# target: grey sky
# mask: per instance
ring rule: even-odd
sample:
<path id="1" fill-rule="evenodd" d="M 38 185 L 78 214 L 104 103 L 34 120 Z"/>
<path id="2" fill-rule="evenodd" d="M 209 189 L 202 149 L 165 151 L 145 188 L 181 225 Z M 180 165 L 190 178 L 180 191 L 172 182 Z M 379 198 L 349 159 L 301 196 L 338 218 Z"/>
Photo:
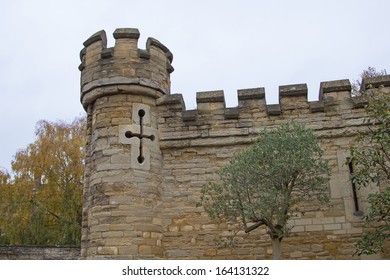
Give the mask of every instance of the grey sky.
<path id="1" fill-rule="evenodd" d="M 118 27 L 137 27 L 141 33 L 139 48 L 145 48 L 146 37 L 154 37 L 168 47 L 173 54 L 172 93 L 183 93 L 187 108 L 196 108 L 195 95 L 199 91 L 224 89 L 227 106 L 231 107 L 237 104 L 236 89 L 265 87 L 267 103 L 277 103 L 278 85 L 308 83 L 309 100 L 317 100 L 320 81 L 357 78 L 362 70 L 370 66 L 390 70 L 390 50 L 389 21 L 390 1 L 386 0 L 336 0 L 316 1 L 312 0 L 276 1 L 249 0 L 229 1 L 198 0 L 194 1 L 167 0 L 163 1 L 102 0 L 28 1 L 16 0 L 12 1 L 0 0 L 0 33 L 1 37 L 0 54 L 0 129 L 0 167 L 9 169 L 12 157 L 18 149 L 25 147 L 34 140 L 34 128 L 37 121 L 43 119 L 54 121 L 60 119 L 69 121 L 83 113 L 79 100 L 79 53 L 85 40 L 95 32 L 105 28 L 109 46 L 113 45 L 112 33 Z"/>

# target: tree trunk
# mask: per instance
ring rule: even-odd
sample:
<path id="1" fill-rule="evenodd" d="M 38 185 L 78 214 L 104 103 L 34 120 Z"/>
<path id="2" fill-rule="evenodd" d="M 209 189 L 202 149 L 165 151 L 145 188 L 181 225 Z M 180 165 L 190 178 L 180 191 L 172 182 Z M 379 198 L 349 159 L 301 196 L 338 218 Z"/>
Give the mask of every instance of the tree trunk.
<path id="1" fill-rule="evenodd" d="M 271 240 L 273 256 L 272 257 L 273 260 L 281 260 L 281 242 L 280 238 L 272 238 Z"/>

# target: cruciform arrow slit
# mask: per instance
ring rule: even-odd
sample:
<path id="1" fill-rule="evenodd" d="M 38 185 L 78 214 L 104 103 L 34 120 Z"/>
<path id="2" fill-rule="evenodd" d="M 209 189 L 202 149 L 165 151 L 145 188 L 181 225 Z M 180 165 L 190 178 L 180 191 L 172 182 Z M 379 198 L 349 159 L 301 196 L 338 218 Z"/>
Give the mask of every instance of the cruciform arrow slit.
<path id="1" fill-rule="evenodd" d="M 152 141 L 156 140 L 155 139 L 155 137 L 153 134 L 149 135 L 144 134 L 143 131 L 144 130 L 143 125 L 143 118 L 145 115 L 145 110 L 142 109 L 138 111 L 138 112 L 140 127 L 140 133 L 135 133 L 131 131 L 126 131 L 125 133 L 125 137 L 128 138 L 136 137 L 136 138 L 140 139 L 139 151 L 139 155 L 137 158 L 137 159 L 140 164 L 144 162 L 145 158 L 143 154 L 143 139 L 149 139 Z"/>

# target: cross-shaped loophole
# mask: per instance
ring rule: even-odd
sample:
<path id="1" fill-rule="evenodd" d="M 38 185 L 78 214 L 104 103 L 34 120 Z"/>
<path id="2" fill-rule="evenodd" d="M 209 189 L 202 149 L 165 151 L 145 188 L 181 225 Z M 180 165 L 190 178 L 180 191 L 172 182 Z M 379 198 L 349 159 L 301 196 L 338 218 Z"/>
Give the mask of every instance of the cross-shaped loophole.
<path id="1" fill-rule="evenodd" d="M 147 135 L 143 133 L 144 128 L 143 127 L 143 119 L 145 115 L 145 110 L 141 109 L 138 111 L 138 115 L 140 119 L 139 124 L 140 122 L 140 133 L 135 133 L 131 131 L 126 131 L 125 133 L 125 137 L 128 138 L 136 137 L 140 139 L 139 151 L 139 155 L 137 158 L 137 159 L 140 164 L 144 162 L 145 158 L 143 154 L 143 139 L 149 139 L 152 141 L 156 140 L 155 139 L 155 137 L 152 133 L 152 135 Z"/>

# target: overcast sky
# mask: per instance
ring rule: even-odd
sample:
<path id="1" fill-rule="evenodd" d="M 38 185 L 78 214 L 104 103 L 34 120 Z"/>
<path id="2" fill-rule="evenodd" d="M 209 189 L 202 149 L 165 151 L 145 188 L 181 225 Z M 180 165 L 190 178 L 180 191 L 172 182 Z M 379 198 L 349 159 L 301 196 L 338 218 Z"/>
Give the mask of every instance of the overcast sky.
<path id="1" fill-rule="evenodd" d="M 309 100 L 317 100 L 320 82 L 347 78 L 353 80 L 368 66 L 390 70 L 390 49 L 389 22 L 390 0 L 332 0 L 316 1 L 312 0 L 276 1 L 248 0 L 226 1 L 200 0 L 193 1 L 167 0 L 136 0 L 69 0 L 63 1 L 45 0 L 0 0 L 0 132 L 0 168 L 10 169 L 10 163 L 17 150 L 25 147 L 34 140 L 34 130 L 36 122 L 42 119 L 51 121 L 62 120 L 70 121 L 84 113 L 79 101 L 79 53 L 85 40 L 94 33 L 102 29 L 106 30 L 109 46 L 113 46 L 112 34 L 117 27 L 131 27 L 140 29 L 139 48 L 144 49 L 147 37 L 155 37 L 169 48 L 174 56 L 173 65 L 175 70 L 171 75 L 172 93 L 183 93 L 187 109 L 196 108 L 195 92 L 213 90 L 224 90 L 227 107 L 237 106 L 237 89 L 265 87 L 267 103 L 277 103 L 278 85 L 307 83 L 309 90 Z"/>

